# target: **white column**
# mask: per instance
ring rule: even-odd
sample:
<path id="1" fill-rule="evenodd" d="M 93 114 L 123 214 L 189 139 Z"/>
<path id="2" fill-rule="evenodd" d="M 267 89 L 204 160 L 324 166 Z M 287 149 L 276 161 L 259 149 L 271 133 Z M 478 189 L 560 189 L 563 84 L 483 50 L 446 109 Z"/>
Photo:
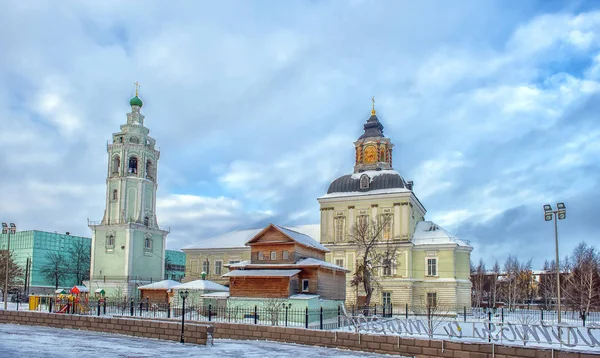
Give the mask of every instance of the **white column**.
<path id="1" fill-rule="evenodd" d="M 354 207 L 350 207 L 348 211 L 348 215 L 347 228 L 346 227 L 347 232 L 351 232 L 352 231 L 355 224 L 355 218 Z"/>
<path id="2" fill-rule="evenodd" d="M 371 215 L 370 220 L 375 222 L 378 223 L 377 213 L 378 211 L 378 207 L 376 206 L 372 206 L 371 211 Z"/>
<path id="3" fill-rule="evenodd" d="M 322 207 L 320 213 L 321 214 L 320 223 L 320 234 L 321 232 L 320 242 L 328 242 L 326 227 L 327 229 L 327 218 L 326 213 Z"/>
<path id="4" fill-rule="evenodd" d="M 396 238 L 401 238 L 401 227 L 400 223 L 401 219 L 401 214 L 400 205 L 394 204 L 393 229 L 395 239 Z"/>
<path id="5" fill-rule="evenodd" d="M 334 241 L 334 219 L 333 221 L 334 212 L 333 208 L 328 208 L 327 213 L 327 230 L 328 234 L 327 234 L 330 241 Z"/>
<path id="6" fill-rule="evenodd" d="M 408 235 L 409 220 L 408 203 L 402 203 L 401 208 L 402 223 L 401 232 L 402 235 Z"/>

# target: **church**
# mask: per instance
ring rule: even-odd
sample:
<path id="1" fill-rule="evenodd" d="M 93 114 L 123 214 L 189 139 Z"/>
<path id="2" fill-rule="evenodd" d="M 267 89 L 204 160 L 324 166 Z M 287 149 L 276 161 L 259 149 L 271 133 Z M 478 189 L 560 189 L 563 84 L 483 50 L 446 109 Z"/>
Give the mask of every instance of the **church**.
<path id="1" fill-rule="evenodd" d="M 92 231 L 92 238 L 89 287 L 91 292 L 102 288 L 108 296 L 137 296 L 137 286 L 164 280 L 166 237 L 169 231 L 160 228 L 156 216 L 157 166 L 160 154 L 156 147 L 155 139 L 149 136 L 149 129 L 144 126 L 144 116 L 140 113 L 143 103 L 138 96 L 138 91 L 136 86 L 136 95 L 130 100 L 131 112 L 127 114 L 127 122 L 120 126 L 120 131 L 113 134 L 111 143 L 107 144 L 108 159 L 106 170 L 107 175 L 106 184 L 105 209 L 103 218 L 100 222 L 89 221 L 88 224 Z"/>
<path id="2" fill-rule="evenodd" d="M 346 305 L 363 304 L 366 294 L 360 285 L 353 285 L 352 281 L 364 255 L 364 249 L 356 240 L 357 227 L 363 227 L 382 222 L 375 249 L 393 246 L 390 258 L 373 266 L 374 281 L 378 282 L 370 301 L 371 305 L 408 305 L 412 307 L 438 306 L 453 310 L 471 305 L 470 258 L 472 247 L 433 222 L 425 220 L 426 209 L 415 194 L 413 182 L 405 180 L 393 167 L 393 142 L 384 136 L 383 127 L 373 106 L 370 116 L 363 127 L 363 132 L 354 143 L 355 159 L 353 172 L 335 179 L 330 183 L 327 193 L 317 199 L 320 206 L 320 225 L 303 225 L 286 228 L 309 236 L 323 245 L 330 251 L 324 256 L 327 262 L 348 270 L 346 277 Z M 227 279 L 223 276 L 231 265 L 250 260 L 250 248 L 244 245 L 263 228 L 232 231 L 211 239 L 203 240 L 182 249 L 186 254 L 186 282 L 202 277 L 227 285 Z"/>

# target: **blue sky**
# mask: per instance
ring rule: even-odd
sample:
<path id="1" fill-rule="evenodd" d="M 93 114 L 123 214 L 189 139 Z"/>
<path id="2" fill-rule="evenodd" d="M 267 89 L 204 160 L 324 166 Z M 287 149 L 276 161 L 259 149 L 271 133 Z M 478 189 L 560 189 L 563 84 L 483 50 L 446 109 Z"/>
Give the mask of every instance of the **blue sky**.
<path id="1" fill-rule="evenodd" d="M 372 95 L 387 136 L 395 143 L 394 168 L 415 184 L 415 192 L 428 210 L 426 216 L 474 245 L 473 260 L 484 258 L 490 265 L 512 253 L 539 266 L 554 253 L 552 225 L 543 221 L 542 204 L 565 201 L 569 218 L 559 224 L 562 257 L 581 240 L 600 247 L 596 216 L 600 208 L 600 104 L 600 12 L 593 2 L 519 1 L 265 1 L 212 2 L 92 1 L 0 1 L 0 219 L 17 223 L 22 228 L 90 235 L 85 219 L 100 220 L 104 209 L 106 142 L 125 120 L 134 81 L 140 81 L 146 122 L 160 147 L 158 212 L 160 225 L 172 227 L 167 246 L 173 249 L 235 228 L 258 227 L 270 222 L 286 225 L 319 223 L 318 197 L 324 194 L 333 178 L 353 171 L 353 144 L 369 114 Z"/>

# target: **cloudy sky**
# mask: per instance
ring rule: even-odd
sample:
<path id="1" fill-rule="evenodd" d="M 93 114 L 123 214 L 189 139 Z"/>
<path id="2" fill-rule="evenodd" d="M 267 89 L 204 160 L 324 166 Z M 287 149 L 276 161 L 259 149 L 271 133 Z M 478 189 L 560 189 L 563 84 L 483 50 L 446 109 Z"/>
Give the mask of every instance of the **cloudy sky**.
<path id="1" fill-rule="evenodd" d="M 18 1 L 0 0 L 0 220 L 17 222 L 19 228 L 91 235 L 86 219 L 101 220 L 104 211 L 106 142 L 126 119 L 134 81 L 140 81 L 146 124 L 160 147 L 158 216 L 160 224 L 171 228 L 167 246 L 173 249 L 236 228 L 258 227 L 269 222 L 290 225 L 320 222 L 317 199 L 335 177 L 352 171 L 355 140 L 369 114 L 372 95 L 387 136 L 395 142 L 394 166 L 406 179 L 415 181 L 415 192 L 428 210 L 427 217 L 472 243 L 474 261 L 482 257 L 490 264 L 514 252 L 521 259 L 533 258 L 537 267 L 554 254 L 553 226 L 543 220 L 542 203 L 566 202 L 569 219 L 560 222 L 561 252 L 566 255 L 581 240 L 600 247 L 597 223 L 600 209 L 600 9 L 589 3 L 574 1 L 490 1 L 386 1 L 382 0 L 244 1 Z"/>

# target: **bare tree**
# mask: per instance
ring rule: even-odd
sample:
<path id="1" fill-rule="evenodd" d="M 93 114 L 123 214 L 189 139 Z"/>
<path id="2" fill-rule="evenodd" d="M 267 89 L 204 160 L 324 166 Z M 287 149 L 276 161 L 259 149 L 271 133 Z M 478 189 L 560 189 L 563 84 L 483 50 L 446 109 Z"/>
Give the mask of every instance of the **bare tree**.
<path id="1" fill-rule="evenodd" d="M 58 252 L 48 252 L 45 256 L 47 263 L 40 268 L 40 272 L 46 279 L 54 284 L 55 288 L 58 288 L 60 284 L 64 279 L 68 272 L 68 266 L 66 262 L 65 258 L 62 253 Z"/>
<path id="2" fill-rule="evenodd" d="M 262 307 L 266 315 L 266 319 L 270 321 L 273 326 L 279 325 L 280 321 L 280 316 L 285 309 L 284 304 L 288 299 L 276 298 L 267 298 L 262 300 Z"/>
<path id="3" fill-rule="evenodd" d="M 472 292 L 472 296 L 475 307 L 481 307 L 483 301 L 485 285 L 487 280 L 486 274 L 486 270 L 485 265 L 482 259 L 480 259 L 479 263 L 476 267 L 471 264 L 471 270 Z"/>
<path id="4" fill-rule="evenodd" d="M 599 270 L 600 264 L 600 254 L 597 249 L 582 242 L 575 248 L 571 257 L 568 262 L 570 267 L 566 271 L 565 294 L 566 303 L 571 306 L 573 310 L 579 312 L 581 318 L 584 319 L 590 310 L 600 308 L 600 274 Z"/>
<path id="5" fill-rule="evenodd" d="M 377 220 L 361 220 L 351 228 L 349 235 L 349 241 L 353 241 L 357 247 L 358 264 L 351 280 L 351 286 L 361 289 L 365 295 L 364 306 L 369 307 L 373 293 L 380 285 L 376 273 L 381 267 L 385 270 L 392 270 L 392 265 L 394 265 L 396 254 L 399 244 L 397 240 L 390 239 L 382 240 L 382 234 L 384 229 L 391 221 L 391 217 L 387 215 L 383 215 Z"/>
<path id="6" fill-rule="evenodd" d="M 554 260 L 549 261 L 545 260 L 543 268 L 543 274 L 540 276 L 538 293 L 543 303 L 543 309 L 551 309 L 554 301 L 556 298 L 556 264 Z"/>
<path id="7" fill-rule="evenodd" d="M 491 307 L 495 308 L 496 306 L 498 295 L 498 283 L 499 277 L 501 273 L 500 266 L 497 260 L 496 260 L 493 267 L 489 285 L 490 285 L 490 296 L 489 301 L 491 305 Z"/>
<path id="8" fill-rule="evenodd" d="M 82 284 L 83 280 L 88 280 L 90 276 L 90 247 L 80 240 L 77 240 L 70 246 L 67 252 L 68 260 L 68 269 L 72 275 L 74 275 L 76 279 L 77 285 Z"/>
<path id="9" fill-rule="evenodd" d="M 505 278 L 503 282 L 502 288 L 506 302 L 509 310 L 514 310 L 517 298 L 518 292 L 518 277 L 520 269 L 520 265 L 518 260 L 516 256 L 509 255 L 504 264 Z"/>
<path id="10" fill-rule="evenodd" d="M 14 255 L 12 251 L 10 252 L 7 250 L 2 250 L 0 253 L 0 276 L 2 284 L 0 286 L 2 290 L 4 287 L 4 282 L 6 275 L 6 260 L 8 260 L 8 286 L 9 290 L 23 283 L 23 270 L 20 266 L 15 263 L 14 259 Z"/>
<path id="11" fill-rule="evenodd" d="M 421 296 L 421 305 L 413 307 L 414 314 L 426 316 L 427 324 L 427 333 L 429 338 L 433 338 L 436 330 L 442 325 L 448 323 L 448 317 L 451 316 L 451 312 L 455 310 L 455 307 L 438 302 L 436 294 L 435 298 L 431 297 Z"/>

